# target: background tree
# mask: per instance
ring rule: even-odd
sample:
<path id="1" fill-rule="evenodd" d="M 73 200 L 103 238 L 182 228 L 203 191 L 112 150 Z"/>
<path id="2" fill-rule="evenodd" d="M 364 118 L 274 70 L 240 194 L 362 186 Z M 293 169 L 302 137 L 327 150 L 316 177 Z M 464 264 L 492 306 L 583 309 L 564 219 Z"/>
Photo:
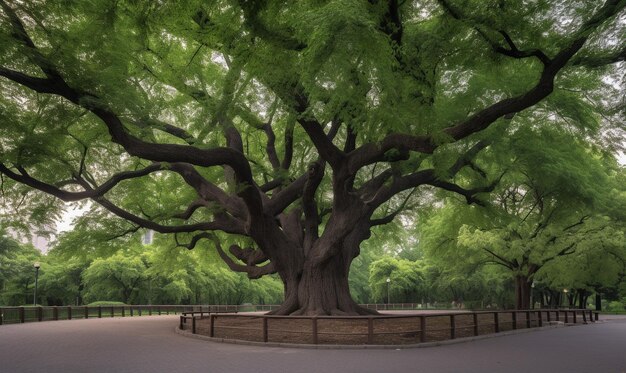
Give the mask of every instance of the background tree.
<path id="1" fill-rule="evenodd" d="M 68 260 L 60 257 L 51 252 L 42 259 L 42 265 L 41 274 L 39 280 L 39 292 L 44 300 L 41 304 L 54 306 L 73 305 L 78 305 L 83 304 L 83 299 L 84 288 L 82 280 L 82 274 L 85 269 L 89 267 L 89 263 L 84 262 L 75 257 Z"/>
<path id="2" fill-rule="evenodd" d="M 474 203 L 476 194 L 491 190 L 498 176 L 472 172 L 471 160 L 490 143 L 480 140 L 486 128 L 496 140 L 518 125 L 517 114 L 555 112 L 548 96 L 561 89 L 557 75 L 570 75 L 568 82 L 590 80 L 587 68 L 622 60 L 622 45 L 611 42 L 622 31 L 625 1 L 579 2 L 544 1 L 529 7 L 515 2 L 435 1 L 338 1 L 285 3 L 272 1 L 171 2 L 166 4 L 104 1 L 67 4 L 45 1 L 26 3 L 1 0 L 0 91 L 1 174 L 16 207 L 24 213 L 38 208 L 38 216 L 49 217 L 60 208 L 43 194 L 22 198 L 29 187 L 66 201 L 94 200 L 99 215 L 113 214 L 129 222 L 118 234 L 144 228 L 177 235 L 178 244 L 192 249 L 200 239 L 210 239 L 229 268 L 255 278 L 276 272 L 284 284 L 284 302 L 278 314 L 366 314 L 350 297 L 348 278 L 350 265 L 374 227 L 391 223 L 401 209 L 431 196 L 428 186 L 454 191 Z"/>
<path id="3" fill-rule="evenodd" d="M 611 219 L 600 216 L 607 203 L 614 204 L 619 201 L 606 199 L 612 186 L 611 167 L 603 162 L 600 154 L 595 154 L 582 143 L 560 141 L 562 130 L 547 127 L 541 128 L 519 130 L 515 137 L 501 143 L 510 149 L 509 158 L 504 151 L 496 153 L 501 159 L 499 166 L 505 170 L 499 184 L 489 198 L 487 208 L 463 207 L 453 200 L 431 220 L 432 227 L 426 227 L 431 253 L 450 259 L 462 250 L 466 255 L 463 263 L 452 260 L 451 264 L 478 266 L 491 263 L 505 267 L 515 281 L 516 297 L 515 305 L 519 309 L 530 308 L 531 286 L 536 274 L 549 263 L 561 257 L 570 255 L 589 246 L 594 246 L 614 233 L 611 229 Z"/>
<path id="4" fill-rule="evenodd" d="M 104 299 L 114 301 L 120 301 L 126 304 L 132 304 L 133 300 L 138 296 L 140 291 L 146 291 L 147 284 L 146 267 L 141 257 L 128 255 L 121 252 L 105 259 L 95 259 L 83 274 L 83 281 L 86 289 L 85 298 L 87 303 L 98 300 Z"/>
<path id="5" fill-rule="evenodd" d="M 552 307 L 560 304 L 560 298 L 553 296 L 567 288 L 568 291 L 569 304 L 579 308 L 586 308 L 589 296 L 596 294 L 596 309 L 601 311 L 601 294 L 609 295 L 612 301 L 620 298 L 618 288 L 624 282 L 626 270 L 626 248 L 623 228 L 618 225 L 610 224 L 602 230 L 602 234 L 597 234 L 592 237 L 585 239 L 581 248 L 571 255 L 556 260 L 543 270 L 537 273 L 536 281 L 541 284 L 544 292 L 549 292 L 554 302 L 544 302 Z M 617 295 L 611 297 L 612 293 Z"/>
<path id="6" fill-rule="evenodd" d="M 386 304 L 388 299 L 391 303 L 408 303 L 423 299 L 425 295 L 425 284 L 423 270 L 423 265 L 421 262 L 398 259 L 391 257 L 384 257 L 370 264 L 370 272 L 369 283 L 372 293 L 372 297 L 375 301 Z M 387 279 L 391 280 L 387 285 Z"/>
<path id="7" fill-rule="evenodd" d="M 40 261 L 41 253 L 30 245 L 22 245 L 7 235 L 8 234 L 0 230 L 0 304 L 5 305 L 19 305 L 32 304 L 35 278 L 35 270 L 33 266 L 35 262 Z M 41 299 L 38 295 L 38 300 Z"/>

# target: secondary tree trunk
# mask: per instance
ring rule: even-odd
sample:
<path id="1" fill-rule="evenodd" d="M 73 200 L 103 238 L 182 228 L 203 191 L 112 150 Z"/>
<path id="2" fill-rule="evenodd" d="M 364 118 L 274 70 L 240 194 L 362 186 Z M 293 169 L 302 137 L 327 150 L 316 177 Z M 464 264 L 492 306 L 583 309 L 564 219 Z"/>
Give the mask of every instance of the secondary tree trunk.
<path id="1" fill-rule="evenodd" d="M 515 276 L 515 293 L 516 301 L 515 303 L 516 309 L 530 309 L 531 284 L 527 276 L 521 275 Z"/>

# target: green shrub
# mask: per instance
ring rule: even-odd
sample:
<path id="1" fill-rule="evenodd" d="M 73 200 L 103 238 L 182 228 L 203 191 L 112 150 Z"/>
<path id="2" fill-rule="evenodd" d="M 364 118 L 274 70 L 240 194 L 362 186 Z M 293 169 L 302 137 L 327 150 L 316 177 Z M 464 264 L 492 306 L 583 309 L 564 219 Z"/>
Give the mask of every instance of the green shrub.
<path id="1" fill-rule="evenodd" d="M 86 306 L 121 306 L 126 305 L 125 303 L 117 301 L 97 301 L 95 302 L 90 303 Z"/>
<path id="2" fill-rule="evenodd" d="M 613 301 L 609 303 L 606 308 L 606 311 L 611 312 L 617 312 L 626 311 L 626 310 L 623 303 L 620 301 Z"/>

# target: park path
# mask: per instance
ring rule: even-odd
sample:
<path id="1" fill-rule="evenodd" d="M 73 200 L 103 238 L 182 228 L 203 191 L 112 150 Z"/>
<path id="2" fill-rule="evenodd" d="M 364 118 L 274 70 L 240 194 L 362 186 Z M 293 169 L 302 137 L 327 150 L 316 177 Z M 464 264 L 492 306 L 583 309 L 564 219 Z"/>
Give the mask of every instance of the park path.
<path id="1" fill-rule="evenodd" d="M 174 330 L 178 320 L 177 316 L 152 316 L 147 317 L 77 320 L 21 324 L 0 326 L 0 373 L 74 373 L 94 372 L 131 373 L 259 372 L 283 372 L 287 373 L 312 372 L 531 372 L 626 372 L 626 318 L 614 318 L 608 322 L 587 325 L 535 331 L 435 347 L 393 350 L 323 350 L 251 346 L 215 343 L 177 335 Z"/>

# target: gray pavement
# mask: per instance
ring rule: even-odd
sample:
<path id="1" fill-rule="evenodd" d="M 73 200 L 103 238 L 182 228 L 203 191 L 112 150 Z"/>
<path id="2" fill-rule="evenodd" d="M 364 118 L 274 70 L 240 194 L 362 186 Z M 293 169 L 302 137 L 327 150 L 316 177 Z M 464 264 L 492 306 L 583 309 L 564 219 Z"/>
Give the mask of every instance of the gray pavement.
<path id="1" fill-rule="evenodd" d="M 603 323 L 543 330 L 434 347 L 392 350 L 323 350 L 251 346 L 215 343 L 177 335 L 174 330 L 178 319 L 175 315 L 146 317 L 60 321 L 0 326 L 0 373 L 53 372 L 73 373 L 94 372 L 136 373 L 149 372 L 294 372 L 534 372 L 626 372 L 626 318 L 615 318 Z"/>

